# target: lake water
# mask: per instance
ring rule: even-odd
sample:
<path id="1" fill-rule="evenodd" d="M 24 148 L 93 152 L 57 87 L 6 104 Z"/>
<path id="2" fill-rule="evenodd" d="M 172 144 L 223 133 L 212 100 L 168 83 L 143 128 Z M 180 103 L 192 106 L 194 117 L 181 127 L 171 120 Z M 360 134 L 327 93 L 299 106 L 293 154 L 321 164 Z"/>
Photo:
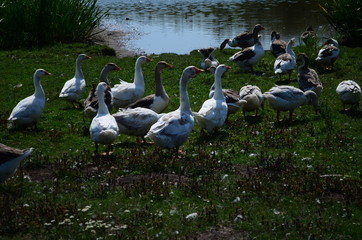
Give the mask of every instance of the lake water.
<path id="1" fill-rule="evenodd" d="M 263 24 L 266 30 L 261 32 L 262 36 L 261 41 L 265 49 L 269 49 L 270 33 L 274 30 L 280 32 L 282 39 L 286 41 L 295 36 L 298 45 L 300 35 L 308 26 L 312 26 L 320 36 L 331 37 L 332 31 L 323 15 L 319 11 L 316 1 L 307 1 L 299 0 L 289 1 L 237 0 L 201 0 L 195 1 L 184 0 L 97 0 L 101 7 L 109 10 L 109 14 L 102 23 L 110 30 L 119 30 L 131 32 L 126 42 L 128 48 L 149 54 L 153 53 L 158 54 L 168 52 L 180 54 L 186 54 L 195 49 L 206 47 L 219 47 L 221 42 L 226 38 L 231 38 L 243 31 L 251 31 L 256 23 Z"/>

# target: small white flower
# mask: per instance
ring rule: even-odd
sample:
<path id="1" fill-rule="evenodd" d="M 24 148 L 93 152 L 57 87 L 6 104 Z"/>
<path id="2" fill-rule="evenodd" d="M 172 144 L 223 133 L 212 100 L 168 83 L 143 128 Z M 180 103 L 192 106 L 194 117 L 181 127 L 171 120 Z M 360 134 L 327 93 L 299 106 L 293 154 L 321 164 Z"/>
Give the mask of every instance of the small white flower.
<path id="1" fill-rule="evenodd" d="M 250 158 L 255 157 L 258 155 L 254 153 L 253 153 L 249 154 L 249 156 Z"/>
<path id="2" fill-rule="evenodd" d="M 281 212 L 276 209 L 273 209 L 273 213 L 276 215 L 279 215 L 280 213 Z"/>
<path id="3" fill-rule="evenodd" d="M 239 198 L 238 196 L 231 202 L 236 203 L 240 202 L 241 198 L 240 200 L 240 196 Z"/>
<path id="4" fill-rule="evenodd" d="M 189 214 L 185 217 L 187 220 L 191 220 L 197 218 L 198 214 L 199 213 L 193 213 Z"/>

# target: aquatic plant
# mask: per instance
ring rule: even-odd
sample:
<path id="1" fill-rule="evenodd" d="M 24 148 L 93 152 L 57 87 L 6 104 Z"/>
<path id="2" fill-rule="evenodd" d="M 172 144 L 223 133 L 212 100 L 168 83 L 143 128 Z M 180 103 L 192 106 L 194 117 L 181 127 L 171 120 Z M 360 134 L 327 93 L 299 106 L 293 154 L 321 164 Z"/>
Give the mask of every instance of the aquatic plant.
<path id="1" fill-rule="evenodd" d="M 95 30 L 99 25 L 101 19 L 106 13 L 99 8 L 96 4 L 98 0 L 59 0 L 55 1 L 49 0 L 3 0 L 0 6 L 0 49 L 12 49 L 26 47 L 39 47 L 57 42 L 68 43 L 84 41 L 90 38 Z"/>
<path id="2" fill-rule="evenodd" d="M 361 47 L 362 37 L 362 10 L 361 12 L 362 0 L 318 0 L 320 9 L 322 13 L 337 32 L 341 34 L 343 41 L 346 45 L 352 46 Z"/>

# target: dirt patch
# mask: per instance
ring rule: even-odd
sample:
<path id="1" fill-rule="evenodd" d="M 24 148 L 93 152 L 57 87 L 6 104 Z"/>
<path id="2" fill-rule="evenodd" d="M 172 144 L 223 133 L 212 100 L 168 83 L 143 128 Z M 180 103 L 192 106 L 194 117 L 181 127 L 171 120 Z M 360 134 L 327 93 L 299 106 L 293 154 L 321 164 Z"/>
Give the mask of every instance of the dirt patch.
<path id="1" fill-rule="evenodd" d="M 249 238 L 249 233 L 242 231 L 235 230 L 229 227 L 225 227 L 223 226 L 221 227 L 214 227 L 209 230 L 204 232 L 196 233 L 196 235 L 187 237 L 186 239 L 203 240 L 220 240 L 224 239 L 231 240 L 245 240 Z"/>
<path id="2" fill-rule="evenodd" d="M 135 56 L 140 54 L 140 52 L 134 49 L 131 49 L 126 46 L 127 39 L 129 39 L 132 34 L 132 33 L 124 31 L 113 31 L 105 29 L 97 29 L 95 34 L 91 39 L 92 42 L 96 44 L 105 45 L 114 49 L 117 57 L 122 58 L 122 57 Z"/>
<path id="3" fill-rule="evenodd" d="M 127 185 L 136 185 L 149 182 L 161 181 L 166 183 L 169 184 L 173 184 L 177 183 L 184 184 L 188 182 L 190 180 L 186 177 L 181 175 L 174 174 L 160 173 L 150 173 L 152 174 L 144 175 L 133 175 L 121 176 L 117 178 L 114 184 L 122 186 Z"/>

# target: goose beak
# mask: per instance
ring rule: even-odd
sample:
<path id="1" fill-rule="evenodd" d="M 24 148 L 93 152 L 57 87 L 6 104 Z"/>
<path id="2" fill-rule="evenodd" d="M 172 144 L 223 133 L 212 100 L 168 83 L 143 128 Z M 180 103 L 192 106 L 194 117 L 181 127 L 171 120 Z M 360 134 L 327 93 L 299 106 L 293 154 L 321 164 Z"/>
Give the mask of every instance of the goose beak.
<path id="1" fill-rule="evenodd" d="M 91 59 L 91 57 L 90 56 L 86 56 L 86 59 Z"/>
<path id="2" fill-rule="evenodd" d="M 173 68 L 173 65 L 166 63 L 166 67 L 169 68 Z"/>
<path id="3" fill-rule="evenodd" d="M 146 60 L 146 62 L 151 62 L 152 60 L 151 59 L 147 57 Z"/>
<path id="4" fill-rule="evenodd" d="M 45 70 L 45 75 L 52 75 L 52 74 L 46 71 Z"/>
<path id="5" fill-rule="evenodd" d="M 229 66 L 225 65 L 225 66 L 228 70 L 231 69 L 231 66 Z"/>
<path id="6" fill-rule="evenodd" d="M 118 70 L 117 71 L 121 70 L 121 68 L 117 66 L 116 66 L 114 70 Z"/>
<path id="7" fill-rule="evenodd" d="M 203 72 L 205 71 L 196 67 L 194 67 L 195 70 L 197 74 Z"/>

